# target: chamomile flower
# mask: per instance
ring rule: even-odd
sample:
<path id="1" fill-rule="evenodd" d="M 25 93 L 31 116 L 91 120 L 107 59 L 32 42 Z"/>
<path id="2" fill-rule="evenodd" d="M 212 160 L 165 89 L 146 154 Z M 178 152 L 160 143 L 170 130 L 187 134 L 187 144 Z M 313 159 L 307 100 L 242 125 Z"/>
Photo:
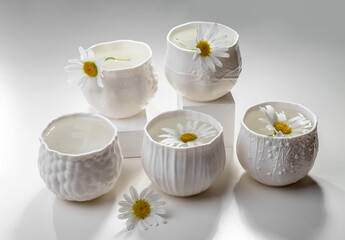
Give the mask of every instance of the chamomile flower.
<path id="1" fill-rule="evenodd" d="M 180 147 L 184 147 L 197 146 L 202 144 L 201 140 L 213 137 L 217 134 L 216 130 L 211 126 L 205 123 L 198 127 L 200 121 L 188 121 L 184 127 L 181 123 L 177 123 L 177 129 L 166 128 L 162 128 L 162 130 L 167 133 L 157 136 L 164 139 L 159 142 L 171 146 Z"/>
<path id="2" fill-rule="evenodd" d="M 221 68 L 223 67 L 222 62 L 216 57 L 228 58 L 231 56 L 227 53 L 228 49 L 227 44 L 226 38 L 227 40 L 227 35 L 219 36 L 221 37 L 216 37 L 217 33 L 219 32 L 217 24 L 215 23 L 207 35 L 207 29 L 205 29 L 205 24 L 200 24 L 197 30 L 196 47 L 195 53 L 193 57 L 193 61 L 200 61 L 203 70 L 207 70 L 209 68 L 213 72 L 217 71 L 215 65 Z"/>
<path id="3" fill-rule="evenodd" d="M 87 80 L 92 81 L 97 81 L 98 86 L 102 88 L 104 87 L 102 80 L 103 76 L 102 71 L 103 73 L 103 68 L 101 67 L 101 63 L 104 62 L 105 58 L 101 58 L 97 60 L 95 60 L 95 56 L 93 51 L 94 50 L 90 49 L 86 52 L 82 47 L 79 47 L 79 51 L 81 56 L 81 59 L 73 59 L 69 60 L 70 65 L 69 65 L 65 67 L 65 71 L 73 73 L 73 75 L 69 78 L 68 82 L 75 82 L 77 81 L 79 86 L 83 87 L 83 86 Z"/>
<path id="4" fill-rule="evenodd" d="M 260 121 L 266 124 L 266 129 L 273 132 L 273 136 L 277 136 L 280 137 L 288 135 L 294 135 L 303 134 L 309 132 L 312 126 L 311 121 L 306 118 L 300 113 L 296 116 L 292 118 L 288 119 L 287 118 L 284 112 L 277 113 L 274 108 L 270 105 L 266 105 L 266 108 L 260 107 L 260 111 L 264 112 L 269 120 L 263 118 L 259 118 L 259 122 Z"/>
<path id="5" fill-rule="evenodd" d="M 164 219 L 159 215 L 163 215 L 167 212 L 160 207 L 166 203 L 163 201 L 157 201 L 162 197 L 153 190 L 149 192 L 146 187 L 139 195 L 136 189 L 131 186 L 130 189 L 130 196 L 126 194 L 123 196 L 125 200 L 120 201 L 117 203 L 121 206 L 119 209 L 120 214 L 118 216 L 119 219 L 127 219 L 126 225 L 128 230 L 131 230 L 138 224 L 141 230 L 147 230 L 149 226 L 157 226 L 161 223 L 166 223 Z"/>

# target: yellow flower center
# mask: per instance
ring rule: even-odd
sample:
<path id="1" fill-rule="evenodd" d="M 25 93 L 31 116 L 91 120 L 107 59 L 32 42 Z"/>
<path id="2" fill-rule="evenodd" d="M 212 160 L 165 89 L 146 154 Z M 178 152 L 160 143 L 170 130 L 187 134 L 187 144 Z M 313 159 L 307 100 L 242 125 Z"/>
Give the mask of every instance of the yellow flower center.
<path id="1" fill-rule="evenodd" d="M 181 135 L 180 140 L 184 142 L 185 143 L 190 142 L 188 141 L 192 141 L 198 138 L 197 137 L 195 134 L 191 133 L 185 133 Z"/>
<path id="2" fill-rule="evenodd" d="M 86 61 L 88 62 L 85 62 L 83 66 L 83 70 L 85 74 L 91 77 L 93 77 L 97 76 L 98 72 L 98 71 L 97 67 L 95 63 L 90 61 Z"/>
<path id="3" fill-rule="evenodd" d="M 289 134 L 291 133 L 291 129 L 287 124 L 279 122 L 278 122 L 274 124 L 274 128 L 279 132 L 280 131 L 284 134 Z"/>
<path id="4" fill-rule="evenodd" d="M 145 200 L 144 199 L 140 199 L 135 202 L 132 207 L 133 214 L 138 218 L 144 219 L 149 215 L 151 211 L 151 207 L 149 203 Z"/>
<path id="5" fill-rule="evenodd" d="M 211 53 L 211 48 L 210 44 L 206 41 L 203 40 L 198 42 L 196 47 L 200 49 L 200 51 L 201 51 L 199 55 L 203 57 L 206 57 L 210 55 Z"/>

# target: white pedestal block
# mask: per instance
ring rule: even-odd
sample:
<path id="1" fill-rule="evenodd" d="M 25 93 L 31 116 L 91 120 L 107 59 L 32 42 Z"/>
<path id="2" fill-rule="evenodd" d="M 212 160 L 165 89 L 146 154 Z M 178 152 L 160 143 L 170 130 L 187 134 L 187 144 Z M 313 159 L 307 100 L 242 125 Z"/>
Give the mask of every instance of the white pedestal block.
<path id="1" fill-rule="evenodd" d="M 141 113 L 133 117 L 124 119 L 109 119 L 115 125 L 118 130 L 119 141 L 122 151 L 123 157 L 126 158 L 141 157 L 141 152 L 143 137 L 143 130 L 147 122 L 146 112 L 144 109 Z"/>
<path id="2" fill-rule="evenodd" d="M 220 122 L 223 127 L 224 139 L 225 147 L 234 147 L 234 136 L 235 106 L 235 102 L 230 91 L 229 93 L 217 100 L 209 102 L 195 102 L 187 99 L 179 95 L 177 100 L 179 108 L 192 110 L 205 113 L 211 115 Z"/>

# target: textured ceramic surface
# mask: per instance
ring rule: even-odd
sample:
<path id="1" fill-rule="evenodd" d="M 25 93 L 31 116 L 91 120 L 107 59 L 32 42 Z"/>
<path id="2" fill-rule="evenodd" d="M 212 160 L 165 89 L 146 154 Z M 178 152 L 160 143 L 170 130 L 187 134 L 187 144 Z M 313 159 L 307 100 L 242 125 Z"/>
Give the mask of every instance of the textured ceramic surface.
<path id="1" fill-rule="evenodd" d="M 73 201 L 87 201 L 98 197 L 106 193 L 111 190 L 120 174 L 123 160 L 121 151 L 118 140 L 116 129 L 109 120 L 100 116 L 91 114 L 74 114 L 63 116 L 53 121 L 44 130 L 40 139 L 41 143 L 38 160 L 39 173 L 49 189 L 60 198 Z M 65 118 L 69 118 L 80 115 L 94 118 L 101 119 L 108 124 L 114 129 L 114 135 L 110 142 L 101 149 L 83 154 L 64 154 L 49 148 L 47 144 L 43 140 L 42 136 L 52 123 Z"/>
<path id="2" fill-rule="evenodd" d="M 220 175 L 224 168 L 226 160 L 222 126 L 212 117 L 206 114 L 188 110 L 175 110 L 177 111 L 166 112 L 159 115 L 153 119 L 145 126 L 144 133 L 144 137 L 142 151 L 142 164 L 146 173 L 153 183 L 161 190 L 169 194 L 176 196 L 191 196 L 202 192 L 209 188 L 216 178 Z M 149 129 L 156 124 L 163 120 L 180 116 L 209 123 L 219 132 L 210 142 L 199 146 L 179 148 L 165 145 L 154 140 Z"/>
<path id="3" fill-rule="evenodd" d="M 227 52 L 230 56 L 230 58 L 217 58 L 222 62 L 223 66 L 222 68 L 216 68 L 216 73 L 209 70 L 203 71 L 200 64 L 192 59 L 194 54 L 194 51 L 180 47 L 171 41 L 171 35 L 181 30 L 192 26 L 195 27 L 195 32 L 200 23 L 207 23 L 205 22 L 190 22 L 173 28 L 168 34 L 167 39 L 167 48 L 165 60 L 165 74 L 169 82 L 177 92 L 186 98 L 195 101 L 200 101 L 202 102 L 215 100 L 227 94 L 233 87 L 236 83 L 242 68 L 242 62 L 239 48 L 237 32 L 226 26 L 221 24 L 218 24 L 219 29 L 224 31 L 233 38 L 236 40 L 229 48 Z"/>
<path id="4" fill-rule="evenodd" d="M 84 95 L 88 103 L 98 112 L 105 116 L 118 119 L 121 118 L 127 118 L 136 115 L 144 109 L 157 90 L 158 86 L 158 80 L 155 71 L 151 62 L 152 52 L 149 46 L 145 43 L 128 40 L 120 40 L 118 41 L 110 42 L 98 44 L 91 47 L 96 55 L 98 49 L 102 48 L 102 51 L 113 48 L 119 44 L 125 49 L 130 49 L 139 51 L 147 55 L 147 58 L 141 63 L 132 67 L 117 69 L 104 69 L 103 73 L 104 77 L 102 79 L 104 86 L 103 88 L 99 88 L 96 81 L 87 81 L 82 89 Z"/>
<path id="5" fill-rule="evenodd" d="M 241 164 L 248 173 L 256 180 L 267 185 L 278 186 L 282 186 L 294 183 L 306 176 L 313 166 L 318 150 L 317 118 L 309 109 L 297 104 L 285 102 L 267 102 L 250 107 L 247 111 L 241 123 L 241 128 L 238 136 L 237 145 L 237 155 Z M 313 126 L 310 132 L 298 136 L 288 137 L 275 137 L 265 136 L 252 131 L 245 125 L 244 120 L 248 112 L 271 104 L 274 108 L 289 109 L 293 109 L 301 113 L 311 121 Z"/>

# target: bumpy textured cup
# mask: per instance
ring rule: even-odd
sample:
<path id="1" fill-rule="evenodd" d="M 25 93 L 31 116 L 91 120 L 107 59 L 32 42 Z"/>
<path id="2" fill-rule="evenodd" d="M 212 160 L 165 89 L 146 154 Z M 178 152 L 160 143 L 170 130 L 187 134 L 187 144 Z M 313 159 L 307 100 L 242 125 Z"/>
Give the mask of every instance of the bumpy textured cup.
<path id="1" fill-rule="evenodd" d="M 89 105 L 95 109 L 99 113 L 108 117 L 118 119 L 131 117 L 139 113 L 144 109 L 158 89 L 158 79 L 152 64 L 151 62 L 152 52 L 150 48 L 147 44 L 140 42 L 128 40 L 120 40 L 111 42 L 97 44 L 91 47 L 95 52 L 99 49 L 105 50 L 112 49 L 113 46 L 121 44 L 124 48 L 135 49 L 147 52 L 148 56 L 143 62 L 136 66 L 118 69 L 104 69 L 103 72 L 104 77 L 102 79 L 104 86 L 103 88 L 98 87 L 97 81 L 86 81 L 85 85 L 83 86 L 82 91 Z"/>
<path id="2" fill-rule="evenodd" d="M 213 101 L 223 96 L 229 92 L 237 82 L 237 80 L 241 72 L 242 64 L 238 41 L 239 36 L 236 31 L 222 24 L 218 24 L 219 29 L 222 29 L 235 38 L 235 41 L 229 48 L 227 52 L 230 56 L 230 58 L 217 58 L 222 62 L 223 66 L 222 68 L 216 67 L 216 71 L 214 74 L 211 70 L 203 71 L 201 65 L 193 60 L 194 51 L 183 48 L 178 46 L 170 39 L 172 34 L 183 29 L 193 27 L 197 29 L 200 24 L 207 24 L 211 25 L 214 23 L 202 22 L 190 22 L 175 27 L 171 29 L 167 36 L 167 48 L 165 60 L 165 74 L 167 79 L 171 85 L 179 94 L 188 99 L 201 102 Z"/>
<path id="3" fill-rule="evenodd" d="M 41 145 L 39 151 L 38 164 L 39 172 L 47 187 L 55 194 L 62 199 L 74 201 L 87 201 L 98 197 L 110 191 L 113 187 L 120 174 L 123 160 L 116 129 L 109 120 L 98 115 L 81 113 L 79 114 L 66 115 L 52 121 L 44 130 L 40 138 Z M 114 129 L 114 134 L 112 140 L 105 146 L 101 149 L 83 154 L 66 154 L 50 149 L 44 141 L 42 137 L 49 128 L 54 122 L 64 118 L 69 118 L 74 116 L 86 116 L 92 118 L 102 119 Z"/>
<path id="4" fill-rule="evenodd" d="M 282 186 L 294 183 L 306 176 L 309 172 L 314 164 L 318 149 L 317 118 L 310 110 L 301 105 L 287 102 L 265 102 L 251 107 L 247 110 L 242 121 L 237 143 L 237 156 L 239 161 L 245 170 L 257 181 L 267 185 L 276 186 Z M 312 122 L 313 126 L 310 132 L 301 135 L 289 137 L 272 137 L 259 134 L 249 129 L 244 122 L 246 115 L 251 111 L 259 109 L 259 107 L 264 107 L 267 105 L 271 105 L 275 108 L 296 110 L 301 113 Z"/>
<path id="5" fill-rule="evenodd" d="M 161 190 L 169 194 L 176 196 L 188 196 L 195 195 L 204 191 L 211 186 L 211 185 L 224 169 L 226 160 L 223 136 L 223 129 L 220 123 L 210 116 L 206 114 L 188 110 L 177 110 L 160 114 L 146 124 L 144 131 L 144 137 L 142 149 L 142 164 L 146 173 L 153 183 Z M 210 142 L 199 146 L 181 148 L 168 146 L 154 140 L 149 131 L 150 127 L 158 123 L 163 120 L 181 116 L 190 119 L 203 121 L 208 123 L 215 128 L 218 132 L 217 136 L 213 138 Z"/>

